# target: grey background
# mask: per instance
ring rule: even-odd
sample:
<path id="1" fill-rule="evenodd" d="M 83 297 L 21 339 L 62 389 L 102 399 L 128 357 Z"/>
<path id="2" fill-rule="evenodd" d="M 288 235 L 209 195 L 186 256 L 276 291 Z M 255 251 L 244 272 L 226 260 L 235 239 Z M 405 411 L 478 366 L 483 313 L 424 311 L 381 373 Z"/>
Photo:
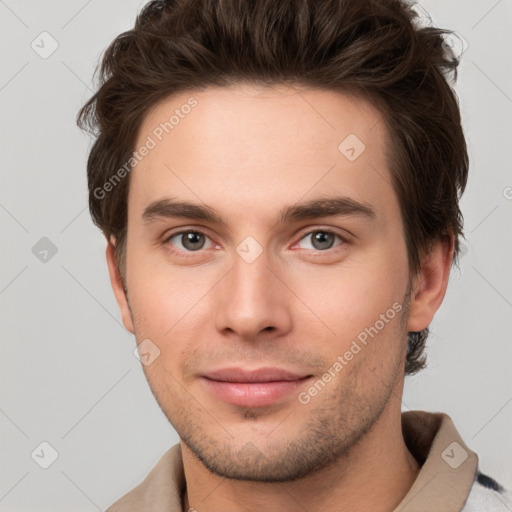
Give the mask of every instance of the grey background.
<path id="1" fill-rule="evenodd" d="M 0 101 L 1 159 L 0 215 L 2 239 L 0 289 L 1 313 L 1 452 L 0 511 L 103 511 L 115 500 L 139 483 L 178 437 L 155 403 L 134 353 L 135 341 L 122 325 L 109 281 L 104 255 L 105 241 L 88 216 L 85 165 L 92 140 L 74 125 L 77 111 L 95 89 L 91 76 L 100 54 L 115 36 L 131 27 L 143 2 L 133 0 L 85 1 L 0 0 Z M 512 73 L 510 64 L 512 0 L 472 1 L 421 1 L 436 25 L 456 30 L 467 42 L 456 88 L 460 101 L 471 161 L 468 189 L 462 201 L 467 241 L 459 270 L 453 269 L 447 297 L 434 322 L 428 347 L 429 369 L 407 379 L 402 410 L 417 409 L 448 412 L 466 443 L 479 454 L 481 468 L 512 488 L 512 375 L 511 368 L 512 256 L 512 196 L 511 153 Z M 30 45 L 45 30 L 59 43 L 56 51 L 44 60 Z M 45 440 L 58 452 L 58 459 L 46 470 L 34 461 L 49 461 L 50 449 L 37 448 Z M 44 238 L 48 238 L 58 251 L 53 255 Z"/>

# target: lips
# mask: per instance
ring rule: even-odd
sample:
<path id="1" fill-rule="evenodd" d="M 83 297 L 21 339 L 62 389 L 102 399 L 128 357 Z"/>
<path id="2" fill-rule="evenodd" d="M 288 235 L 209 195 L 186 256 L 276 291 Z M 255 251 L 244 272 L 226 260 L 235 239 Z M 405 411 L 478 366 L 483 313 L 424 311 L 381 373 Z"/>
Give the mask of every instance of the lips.
<path id="1" fill-rule="evenodd" d="M 263 382 L 284 381 L 291 381 L 298 380 L 304 377 L 285 370 L 277 368 L 263 368 L 251 370 L 243 370 L 239 368 L 228 368 L 210 372 L 208 372 L 204 377 L 214 380 L 228 382 L 253 383 Z"/>
<path id="2" fill-rule="evenodd" d="M 261 407 L 269 405 L 287 397 L 310 379 L 312 375 L 300 375 L 280 368 L 262 368 L 251 370 L 245 370 L 238 368 L 226 368 L 206 373 L 202 378 L 209 391 L 224 401 L 233 405 L 245 407 Z"/>

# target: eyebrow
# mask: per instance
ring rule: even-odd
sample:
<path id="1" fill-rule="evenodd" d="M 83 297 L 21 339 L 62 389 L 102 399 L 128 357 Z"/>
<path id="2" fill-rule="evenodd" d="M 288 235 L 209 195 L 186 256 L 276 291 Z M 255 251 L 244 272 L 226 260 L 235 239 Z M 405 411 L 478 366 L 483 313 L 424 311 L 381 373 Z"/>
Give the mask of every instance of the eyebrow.
<path id="1" fill-rule="evenodd" d="M 277 223 L 289 223 L 298 221 L 338 215 L 363 217 L 373 221 L 377 217 L 374 208 L 369 204 L 356 201 L 348 197 L 339 196 L 316 199 L 286 207 L 281 210 Z M 172 198 L 164 198 L 150 203 L 144 210 L 142 217 L 143 223 L 148 224 L 156 220 L 171 218 L 182 218 L 205 221 L 215 224 L 227 226 L 226 222 L 214 208 L 204 205 L 176 200 Z"/>

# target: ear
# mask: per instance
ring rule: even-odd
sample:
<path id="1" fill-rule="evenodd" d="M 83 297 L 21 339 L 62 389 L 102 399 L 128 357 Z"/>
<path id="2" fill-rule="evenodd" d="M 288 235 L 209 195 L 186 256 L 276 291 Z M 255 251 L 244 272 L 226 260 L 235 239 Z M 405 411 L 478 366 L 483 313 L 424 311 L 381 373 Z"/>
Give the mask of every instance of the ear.
<path id="1" fill-rule="evenodd" d="M 117 301 L 125 328 L 133 334 L 134 334 L 134 330 L 133 321 L 127 298 L 124 290 L 123 283 L 119 270 L 115 261 L 115 239 L 111 238 L 110 242 L 107 240 L 106 256 L 111 285 Z"/>
<path id="2" fill-rule="evenodd" d="M 418 332 L 428 327 L 441 304 L 445 296 L 449 275 L 454 254 L 454 237 L 451 235 L 446 235 L 439 238 L 434 244 L 428 254 L 424 255 L 419 272 L 413 279 L 411 297 L 411 301 L 408 322 L 408 332 Z"/>

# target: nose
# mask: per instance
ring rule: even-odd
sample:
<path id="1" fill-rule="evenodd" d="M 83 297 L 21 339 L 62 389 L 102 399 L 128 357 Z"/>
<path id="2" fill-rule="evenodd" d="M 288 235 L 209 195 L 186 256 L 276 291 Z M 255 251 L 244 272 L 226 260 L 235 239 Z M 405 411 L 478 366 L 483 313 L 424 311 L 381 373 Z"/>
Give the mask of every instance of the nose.
<path id="1" fill-rule="evenodd" d="M 233 267 L 216 288 L 215 306 L 216 310 L 216 328 L 223 333 L 236 333 L 238 337 L 248 341 L 255 341 L 268 333 L 272 333 L 272 337 L 283 335 L 291 329 L 292 322 L 289 305 L 292 301 L 291 293 L 280 278 L 278 270 L 271 263 L 265 249 L 255 261 L 250 262 L 235 253 Z"/>

